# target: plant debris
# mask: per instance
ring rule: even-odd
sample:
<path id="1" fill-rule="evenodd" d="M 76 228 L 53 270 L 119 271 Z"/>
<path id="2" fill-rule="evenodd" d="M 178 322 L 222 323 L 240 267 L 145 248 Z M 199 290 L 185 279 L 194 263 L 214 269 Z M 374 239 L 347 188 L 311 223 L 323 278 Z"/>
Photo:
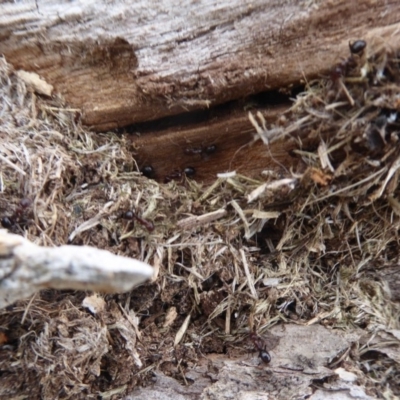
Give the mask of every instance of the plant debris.
<path id="1" fill-rule="evenodd" d="M 298 158 L 298 169 L 290 171 L 280 164 L 257 179 L 234 173 L 220 174 L 209 188 L 188 179 L 160 184 L 140 174 L 134 159 L 135 149 L 125 135 L 95 134 L 80 126 L 77 110 L 67 109 L 60 99 L 42 98 L 29 89 L 9 64 L 0 58 L 1 105 L 0 114 L 0 216 L 10 220 L 9 230 L 43 246 L 88 245 L 144 261 L 156 268 L 152 281 L 131 292 L 118 295 L 98 295 L 105 301 L 99 313 L 90 312 L 86 303 L 94 293 L 44 290 L 28 301 L 20 301 L 0 311 L 1 340 L 0 353 L 0 398 L 60 399 L 101 398 L 118 399 L 140 387 L 150 385 L 155 377 L 173 378 L 185 385 L 195 384 L 190 375 L 202 358 L 214 354 L 224 355 L 232 364 L 255 350 L 250 338 L 252 331 L 260 337 L 273 327 L 284 330 L 289 321 L 303 328 L 317 323 L 333 331 L 362 332 L 332 360 L 324 359 L 317 369 L 312 358 L 302 360 L 302 368 L 318 371 L 318 389 L 332 386 L 335 374 L 357 382 L 368 396 L 391 398 L 400 395 L 399 340 L 399 300 L 392 294 L 388 281 L 400 273 L 398 256 L 400 215 L 399 196 L 400 145 L 399 53 L 380 45 L 372 49 L 367 42 L 368 57 L 357 52 L 331 76 L 308 84 L 305 91 L 297 96 L 279 127 L 267 127 L 261 112 L 248 121 L 255 127 L 255 140 L 263 140 L 266 150 L 273 140 L 293 141 L 298 145 L 290 156 Z M 29 199 L 29 209 L 21 211 L 21 199 Z M 274 351 L 267 367 L 274 374 Z M 296 368 L 289 351 L 286 364 Z"/>

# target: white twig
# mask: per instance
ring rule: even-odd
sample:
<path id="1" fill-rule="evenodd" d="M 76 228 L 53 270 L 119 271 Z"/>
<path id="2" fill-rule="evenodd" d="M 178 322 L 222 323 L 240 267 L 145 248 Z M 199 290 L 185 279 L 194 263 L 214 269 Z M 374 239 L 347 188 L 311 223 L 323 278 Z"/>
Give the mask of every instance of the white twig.
<path id="1" fill-rule="evenodd" d="M 249 268 L 244 251 L 243 249 L 240 249 L 240 253 L 242 258 L 243 265 L 245 272 L 245 273 L 247 280 L 247 284 L 254 299 L 258 299 L 258 295 L 254 285 L 254 281 L 253 276 L 250 272 Z"/>
<path id="2" fill-rule="evenodd" d="M 38 246 L 20 236 L 8 233 L 4 230 L 0 230 L 0 309 L 18 300 L 26 298 L 43 289 L 51 288 L 56 289 L 89 290 L 100 292 L 113 293 L 129 291 L 135 286 L 151 278 L 154 269 L 146 263 L 130 258 L 115 255 L 107 251 L 87 246 L 76 246 L 68 245 L 51 248 Z"/>

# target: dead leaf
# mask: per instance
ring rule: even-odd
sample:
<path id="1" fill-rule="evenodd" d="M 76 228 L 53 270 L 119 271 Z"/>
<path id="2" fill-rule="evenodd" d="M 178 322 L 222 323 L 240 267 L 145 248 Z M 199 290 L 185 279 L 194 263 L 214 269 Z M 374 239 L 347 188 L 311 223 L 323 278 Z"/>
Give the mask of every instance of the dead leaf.
<path id="1" fill-rule="evenodd" d="M 36 73 L 22 70 L 18 70 L 17 72 L 16 70 L 16 75 L 21 79 L 36 92 L 36 93 L 41 94 L 48 96 L 52 96 L 53 86 L 49 84 Z"/>
<path id="2" fill-rule="evenodd" d="M 332 179 L 332 176 L 316 168 L 311 168 L 309 172 L 309 175 L 312 180 L 317 184 L 321 185 L 322 186 L 327 186 Z"/>
<path id="3" fill-rule="evenodd" d="M 175 347 L 178 343 L 179 344 L 183 337 L 186 332 L 187 328 L 188 328 L 191 316 L 191 313 L 189 313 L 189 314 L 184 321 L 182 325 L 175 336 L 174 345 Z"/>
<path id="4" fill-rule="evenodd" d="M 93 314 L 97 314 L 103 311 L 105 307 L 105 303 L 104 299 L 97 294 L 93 294 L 95 295 L 85 297 L 85 298 L 82 303 L 82 306 L 90 310 Z"/>
<path id="5" fill-rule="evenodd" d="M 177 312 L 176 307 L 172 307 L 168 309 L 166 316 L 165 321 L 163 325 L 164 328 L 171 326 L 172 324 L 175 320 L 177 316 Z"/>

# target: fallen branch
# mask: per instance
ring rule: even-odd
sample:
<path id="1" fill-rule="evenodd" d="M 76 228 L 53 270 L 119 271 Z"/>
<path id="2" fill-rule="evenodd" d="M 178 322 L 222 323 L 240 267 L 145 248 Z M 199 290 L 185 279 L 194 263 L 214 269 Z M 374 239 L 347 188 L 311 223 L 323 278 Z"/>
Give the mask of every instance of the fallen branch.
<path id="1" fill-rule="evenodd" d="M 8 233 L 4 230 L 0 230 L 0 309 L 18 300 L 26 298 L 43 289 L 49 289 L 90 290 L 109 293 L 129 291 L 134 287 L 151 277 L 153 273 L 153 268 L 147 264 L 135 259 L 115 255 L 107 251 L 87 246 L 78 246 L 68 245 L 52 248 L 38 246 L 20 236 Z"/>

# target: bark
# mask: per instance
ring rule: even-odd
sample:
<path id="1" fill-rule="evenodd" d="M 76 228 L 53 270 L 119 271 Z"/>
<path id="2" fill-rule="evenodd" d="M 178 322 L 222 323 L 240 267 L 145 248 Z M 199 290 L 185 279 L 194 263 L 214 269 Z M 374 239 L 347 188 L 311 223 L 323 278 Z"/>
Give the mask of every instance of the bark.
<path id="1" fill-rule="evenodd" d="M 347 351 L 353 343 L 359 339 L 361 333 L 353 332 L 344 334 L 336 330 L 329 330 L 319 325 L 305 326 L 287 324 L 284 330 L 280 327 L 275 327 L 271 331 L 280 338 L 279 344 L 271 353 L 272 362 L 268 364 L 263 363 L 255 353 L 244 356 L 239 359 L 231 359 L 226 356 L 208 355 L 203 358 L 183 376 L 184 384 L 178 383 L 175 379 L 168 377 L 157 371 L 154 372 L 154 386 L 136 389 L 126 400 L 143 399 L 155 400 L 174 399 L 200 399 L 204 400 L 219 399 L 233 399 L 237 400 L 252 399 L 261 399 L 266 400 L 298 398 L 299 394 L 306 395 L 313 399 L 329 399 L 332 390 L 345 393 L 355 390 L 360 399 L 373 400 L 365 392 L 363 387 L 356 384 L 356 373 L 328 366 L 330 361 Z M 323 380 L 330 383 L 322 386 L 319 394 L 312 397 L 315 391 L 315 383 Z M 340 398 L 351 400 L 352 396 L 344 396 Z"/>
<path id="2" fill-rule="evenodd" d="M 400 13 L 400 2 L 379 0 L 340 1 L 255 0 L 251 1 L 235 0 L 204 0 L 192 2 L 138 0 L 134 2 L 121 0 L 109 1 L 73 1 L 38 0 L 13 3 L 3 2 L 0 6 L 0 51 L 16 68 L 37 73 L 73 106 L 82 110 L 83 122 L 99 130 L 113 128 L 211 106 L 254 93 L 284 87 L 325 74 L 342 57 L 348 57 L 348 40 L 377 37 L 395 47 L 400 43 L 396 31 Z"/>

